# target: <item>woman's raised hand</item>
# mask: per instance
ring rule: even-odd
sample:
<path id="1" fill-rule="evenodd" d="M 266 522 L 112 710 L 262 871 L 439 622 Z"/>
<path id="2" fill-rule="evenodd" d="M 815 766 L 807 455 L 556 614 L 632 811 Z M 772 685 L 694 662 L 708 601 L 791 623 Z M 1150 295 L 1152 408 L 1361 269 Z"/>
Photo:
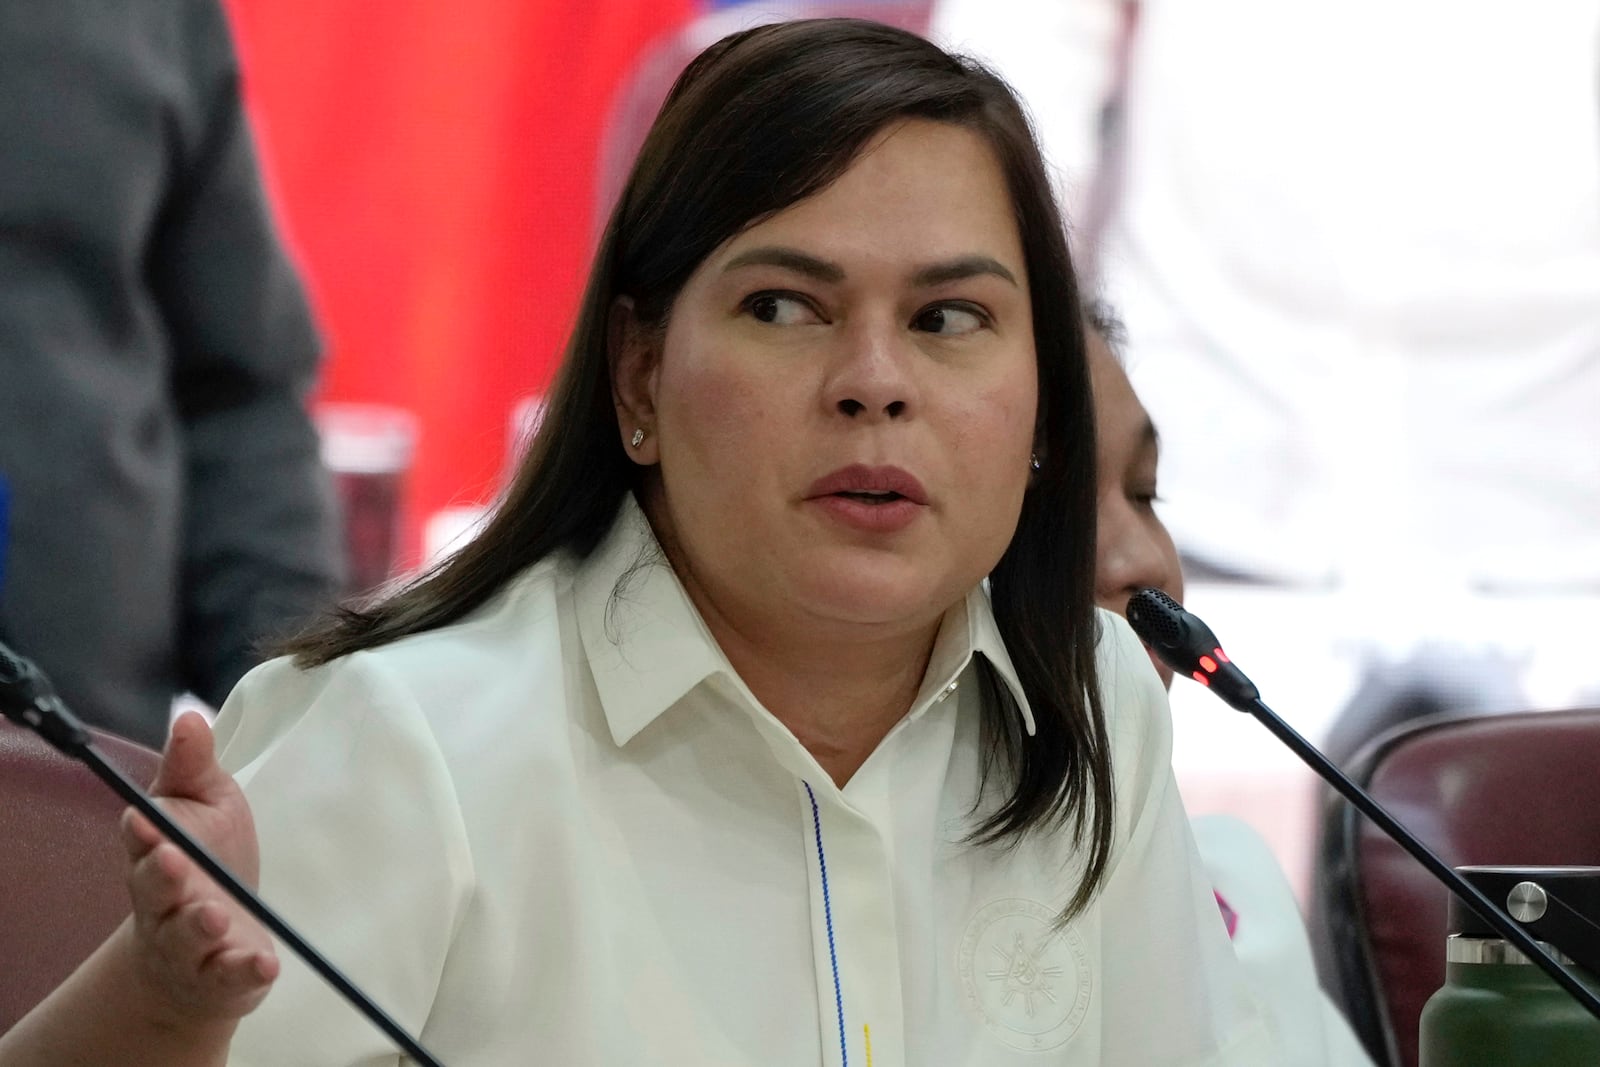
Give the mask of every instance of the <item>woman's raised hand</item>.
<path id="1" fill-rule="evenodd" d="M 132 899 L 136 973 L 156 1002 L 170 1009 L 174 1026 L 212 1024 L 241 1018 L 262 1002 L 280 968 L 269 933 L 145 818 L 131 808 L 123 814 L 122 831 L 131 862 L 128 881 Z M 182 715 L 174 724 L 151 792 L 168 814 L 246 884 L 254 888 L 259 878 L 259 854 L 252 816 L 242 790 L 217 762 L 210 728 L 197 712 Z"/>

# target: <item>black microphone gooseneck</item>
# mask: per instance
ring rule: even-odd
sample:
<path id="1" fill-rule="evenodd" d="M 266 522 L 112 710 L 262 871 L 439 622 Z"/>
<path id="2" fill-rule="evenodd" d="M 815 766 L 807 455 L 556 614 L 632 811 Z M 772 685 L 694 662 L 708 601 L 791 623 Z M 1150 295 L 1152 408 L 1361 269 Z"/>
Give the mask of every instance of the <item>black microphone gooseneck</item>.
<path id="1" fill-rule="evenodd" d="M 0 642 L 0 714 L 37 733 L 64 754 L 83 763 L 126 802 L 138 810 L 244 908 L 271 931 L 421 1067 L 442 1067 L 439 1061 L 231 873 L 226 867 L 174 822 L 134 783 L 108 762 L 93 747 L 88 729 L 72 714 L 39 669 Z"/>
<path id="2" fill-rule="evenodd" d="M 1189 676 L 1204 684 L 1234 708 L 1251 714 L 1317 773 L 1429 871 L 1472 910 L 1600 1020 L 1600 997 L 1583 985 L 1496 903 L 1442 860 L 1261 700 L 1257 688 L 1227 657 L 1209 627 L 1162 591 L 1146 588 L 1133 594 L 1127 608 L 1127 619 L 1137 635 L 1176 673 Z"/>

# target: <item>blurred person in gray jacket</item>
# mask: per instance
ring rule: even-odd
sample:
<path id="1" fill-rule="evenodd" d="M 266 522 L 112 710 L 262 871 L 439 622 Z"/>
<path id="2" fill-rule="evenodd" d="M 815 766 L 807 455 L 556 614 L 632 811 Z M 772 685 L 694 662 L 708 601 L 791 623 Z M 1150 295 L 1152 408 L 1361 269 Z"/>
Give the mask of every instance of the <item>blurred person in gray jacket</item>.
<path id="1" fill-rule="evenodd" d="M 64 697 L 87 721 L 150 745 L 163 741 L 173 697 L 186 690 L 215 705 L 254 662 L 257 641 L 292 628 L 333 595 L 340 568 L 332 500 L 304 399 L 315 375 L 319 346 L 303 292 L 273 230 L 240 100 L 240 73 L 224 16 L 214 0 L 136 0 L 112 5 L 76 0 L 13 0 L 0 6 L 0 314 L 0 491 L 10 518 L 0 528 L 0 631 L 53 677 Z"/>

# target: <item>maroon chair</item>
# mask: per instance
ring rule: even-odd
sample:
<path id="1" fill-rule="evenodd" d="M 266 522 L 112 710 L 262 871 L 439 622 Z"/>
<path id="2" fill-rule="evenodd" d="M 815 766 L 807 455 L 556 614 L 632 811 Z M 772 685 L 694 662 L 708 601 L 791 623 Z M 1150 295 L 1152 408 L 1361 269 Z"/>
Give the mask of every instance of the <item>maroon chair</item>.
<path id="1" fill-rule="evenodd" d="M 1362 750 L 1347 769 L 1384 807 L 1449 864 L 1600 865 L 1600 709 L 1426 718 L 1381 735 Z M 1323 944 L 1331 948 L 1332 991 L 1375 1057 L 1393 1067 L 1417 1067 L 1418 1022 L 1424 1002 L 1443 984 L 1448 892 L 1421 865 L 1340 798 L 1325 813 L 1313 910 Z"/>
<path id="2" fill-rule="evenodd" d="M 105 938 L 130 911 L 117 821 L 125 804 L 84 766 L 62 755 L 33 734 L 0 719 L 0 927 L 0 958 L 5 964 L 0 981 L 0 1033 L 5 1031 L 63 981 Z M 141 786 L 154 779 L 159 754 L 116 736 L 93 730 L 95 747 L 108 761 Z"/>

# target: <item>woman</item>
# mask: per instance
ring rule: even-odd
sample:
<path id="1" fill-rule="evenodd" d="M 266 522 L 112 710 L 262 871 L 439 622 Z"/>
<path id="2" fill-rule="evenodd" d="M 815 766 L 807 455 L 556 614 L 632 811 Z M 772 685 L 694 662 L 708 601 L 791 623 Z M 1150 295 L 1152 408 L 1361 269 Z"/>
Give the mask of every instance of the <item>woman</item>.
<path id="1" fill-rule="evenodd" d="M 1086 346 L 1095 407 L 1097 454 L 1097 474 L 1095 599 L 1099 607 L 1124 617 L 1130 597 L 1142 588 L 1157 588 L 1181 603 L 1184 589 L 1181 562 L 1172 537 L 1156 511 L 1160 439 L 1154 423 L 1133 389 L 1118 354 L 1124 327 L 1108 304 L 1091 300 L 1086 312 Z M 1164 686 L 1170 688 L 1174 672 L 1152 652 L 1148 653 Z"/>
<path id="2" fill-rule="evenodd" d="M 1093 609 L 1094 447 L 1090 391 L 1073 276 L 1043 167 L 1014 97 L 993 75 L 906 33 L 864 22 L 816 21 L 762 27 L 720 41 L 688 68 L 664 106 L 607 229 L 551 410 L 508 498 L 483 536 L 416 587 L 305 640 L 240 684 L 218 722 L 224 774 L 192 720 L 178 723 L 158 786 L 188 823 L 246 873 L 255 871 L 254 816 L 264 895 L 447 1064 L 1268 1064 L 1275 1058 L 1226 940 L 1172 784 L 1164 698 L 1129 630 Z M 384 1039 L 232 910 L 137 818 L 128 822 L 135 917 L 0 1049 L 0 1063 L 394 1063 Z"/>
<path id="3" fill-rule="evenodd" d="M 1319 986 L 1298 902 L 1270 847 L 1246 822 L 1224 814 L 1195 817 L 1191 825 L 1236 954 L 1282 1048 L 1280 1067 L 1371 1067 L 1371 1062 L 1343 1016 Z M 1184 577 L 1174 541 L 1156 511 L 1159 440 L 1154 424 L 1131 385 L 1116 350 L 1122 326 L 1108 307 L 1095 301 L 1088 311 L 1087 347 L 1095 405 L 1098 486 L 1096 600 L 1103 609 L 1124 616 L 1130 596 L 1141 588 L 1158 588 L 1181 603 Z M 1170 687 L 1174 672 L 1150 653 L 1164 686 Z"/>

